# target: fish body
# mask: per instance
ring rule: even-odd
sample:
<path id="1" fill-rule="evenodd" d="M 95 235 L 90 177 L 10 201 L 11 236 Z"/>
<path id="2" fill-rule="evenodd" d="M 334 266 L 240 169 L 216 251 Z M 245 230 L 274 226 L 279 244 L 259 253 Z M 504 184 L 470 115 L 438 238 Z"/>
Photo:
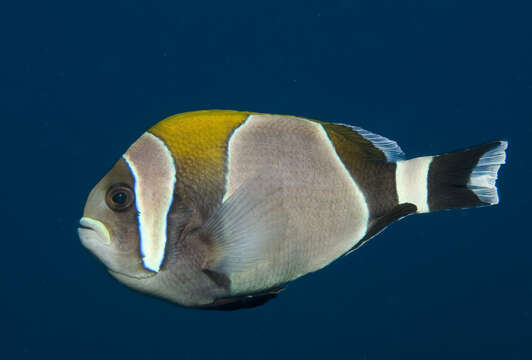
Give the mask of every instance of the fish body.
<path id="1" fill-rule="evenodd" d="M 83 245 L 99 258 L 114 277 L 131 288 L 189 307 L 229 310 L 258 306 L 275 297 L 283 286 L 301 276 L 322 268 L 358 247 L 392 223 L 407 215 L 446 209 L 498 204 L 498 196 L 495 182 L 499 166 L 505 162 L 506 141 L 497 141 L 453 153 L 405 160 L 402 150 L 394 141 L 354 126 L 321 122 L 300 117 L 220 110 L 207 110 L 174 115 L 153 126 L 134 143 L 90 193 L 80 224 L 79 233 Z"/>

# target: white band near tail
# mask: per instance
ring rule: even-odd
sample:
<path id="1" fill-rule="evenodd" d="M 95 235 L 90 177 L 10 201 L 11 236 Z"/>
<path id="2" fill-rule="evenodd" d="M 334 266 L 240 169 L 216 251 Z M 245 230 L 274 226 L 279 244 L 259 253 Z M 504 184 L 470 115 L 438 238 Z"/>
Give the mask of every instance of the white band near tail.
<path id="1" fill-rule="evenodd" d="M 428 201 L 428 173 L 433 156 L 426 156 L 403 161 L 398 161 L 396 164 L 396 188 L 399 204 L 406 203 L 411 203 L 416 205 L 418 213 L 430 212 Z"/>
<path id="2" fill-rule="evenodd" d="M 164 143 L 158 138 L 150 133 L 144 133 L 128 150 L 123 156 L 130 169 L 135 181 L 135 201 L 138 213 L 140 248 L 143 266 L 150 271 L 158 272 L 162 264 L 165 252 L 167 228 L 167 217 L 173 198 L 174 188 L 176 180 L 176 169 L 172 155 Z"/>

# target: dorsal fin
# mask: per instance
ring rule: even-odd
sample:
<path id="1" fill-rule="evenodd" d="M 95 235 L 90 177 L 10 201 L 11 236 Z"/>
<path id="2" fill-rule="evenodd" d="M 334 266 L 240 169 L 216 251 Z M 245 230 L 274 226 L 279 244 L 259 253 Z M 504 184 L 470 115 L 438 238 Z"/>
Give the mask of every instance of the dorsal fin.
<path id="1" fill-rule="evenodd" d="M 380 135 L 371 132 L 359 127 L 351 125 L 336 123 L 322 123 L 326 130 L 330 130 L 351 142 L 365 148 L 367 155 L 372 158 L 390 162 L 394 162 L 404 158 L 404 153 L 398 144 L 394 141 Z M 371 147 L 363 146 L 365 145 L 371 145 Z"/>
<path id="2" fill-rule="evenodd" d="M 371 132 L 359 127 L 349 125 L 341 124 L 353 129 L 360 135 L 370 142 L 382 151 L 383 151 L 386 157 L 389 162 L 394 162 L 403 159 L 405 154 L 398 144 L 396 142 L 385 137 Z"/>

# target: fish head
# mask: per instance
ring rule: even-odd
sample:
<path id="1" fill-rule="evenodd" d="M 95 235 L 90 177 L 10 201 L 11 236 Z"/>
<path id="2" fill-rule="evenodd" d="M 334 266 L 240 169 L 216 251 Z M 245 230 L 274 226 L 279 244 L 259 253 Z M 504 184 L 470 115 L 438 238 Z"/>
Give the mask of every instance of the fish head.
<path id="1" fill-rule="evenodd" d="M 101 261 L 110 271 L 134 278 L 144 278 L 154 276 L 154 272 L 150 271 L 143 266 L 139 250 L 138 211 L 135 201 L 134 179 L 125 161 L 121 158 L 105 176 L 98 182 L 89 195 L 84 208 L 83 216 L 80 220 L 78 231 L 81 243 Z"/>

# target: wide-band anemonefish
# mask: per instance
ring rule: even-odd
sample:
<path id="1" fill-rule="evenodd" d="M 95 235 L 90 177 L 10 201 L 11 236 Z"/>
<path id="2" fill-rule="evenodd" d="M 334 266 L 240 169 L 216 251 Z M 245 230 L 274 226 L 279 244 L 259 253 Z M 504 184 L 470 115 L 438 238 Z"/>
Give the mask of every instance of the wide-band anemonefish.
<path id="1" fill-rule="evenodd" d="M 401 148 L 393 141 L 355 126 L 321 122 L 300 117 L 219 110 L 181 113 L 163 120 L 144 133 L 126 152 L 90 193 L 79 228 L 79 235 L 84 246 L 97 256 L 113 276 L 131 288 L 189 307 L 230 310 L 261 305 L 275 296 L 284 285 L 301 276 L 319 269 L 357 248 L 393 222 L 411 214 L 446 209 L 498 204 L 498 195 L 495 183 L 499 166 L 505 162 L 507 142 L 497 141 L 448 154 L 421 157 L 405 160 Z"/>

